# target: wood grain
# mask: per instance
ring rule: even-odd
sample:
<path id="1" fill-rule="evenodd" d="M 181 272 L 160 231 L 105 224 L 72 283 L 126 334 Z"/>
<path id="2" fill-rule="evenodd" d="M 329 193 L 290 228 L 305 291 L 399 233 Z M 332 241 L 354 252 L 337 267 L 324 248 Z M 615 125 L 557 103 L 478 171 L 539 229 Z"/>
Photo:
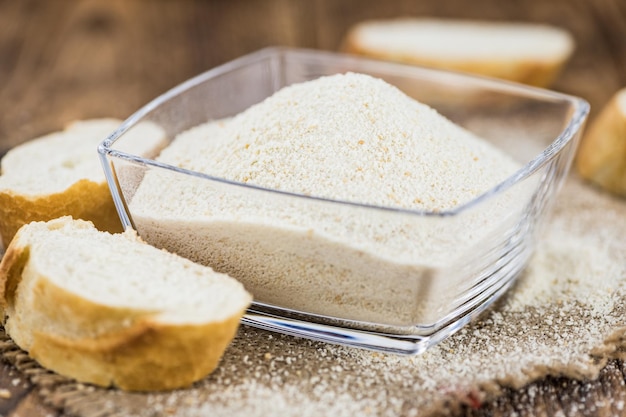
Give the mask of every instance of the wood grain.
<path id="1" fill-rule="evenodd" d="M 497 0 L 475 0 L 470 4 L 464 0 L 393 1 L 365 0 L 179 0 L 82 0 L 0 0 L 0 153 L 30 138 L 58 129 L 71 120 L 107 116 L 125 118 L 147 101 L 189 77 L 241 55 L 271 45 L 283 45 L 336 50 L 349 26 L 362 20 L 412 15 L 540 22 L 561 26 L 571 31 L 577 43 L 577 51 L 553 88 L 586 98 L 592 105 L 593 117 L 613 93 L 626 84 L 626 2 L 622 0 L 532 0 L 513 2 Z M 623 415 L 626 398 L 624 362 L 612 360 L 595 381 L 577 381 L 561 378 L 546 378 L 519 390 L 506 390 L 503 396 L 476 408 L 464 407 L 460 414 L 466 416 L 543 415 Z M 7 363 L 0 366 L 0 388 L 9 392 L 0 401 L 0 416 L 57 416 L 57 411 L 41 403 L 27 377 Z"/>

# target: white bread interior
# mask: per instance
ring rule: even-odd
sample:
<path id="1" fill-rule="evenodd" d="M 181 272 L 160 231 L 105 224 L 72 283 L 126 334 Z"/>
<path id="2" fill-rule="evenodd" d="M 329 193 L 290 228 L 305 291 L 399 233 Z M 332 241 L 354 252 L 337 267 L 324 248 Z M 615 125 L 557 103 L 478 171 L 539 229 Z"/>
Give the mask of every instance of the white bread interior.
<path id="1" fill-rule="evenodd" d="M 376 58 L 391 60 L 437 68 L 467 72 L 545 87 L 550 85 L 573 52 L 575 44 L 572 36 L 565 30 L 547 25 L 529 23 L 476 21 L 466 20 L 423 18 L 400 18 L 398 19 L 364 21 L 350 28 L 344 40 L 342 47 L 344 51 Z"/>
<path id="2" fill-rule="evenodd" d="M 5 329 L 18 346 L 25 350 L 43 366 L 80 381 L 130 390 L 160 390 L 184 387 L 209 374 L 217 365 L 225 349 L 234 336 L 241 317 L 252 298 L 236 280 L 173 254 L 146 244 L 131 230 L 117 234 L 97 231 L 92 223 L 64 217 L 47 222 L 34 222 L 21 228 L 9 246 L 0 266 L 0 300 Z"/>

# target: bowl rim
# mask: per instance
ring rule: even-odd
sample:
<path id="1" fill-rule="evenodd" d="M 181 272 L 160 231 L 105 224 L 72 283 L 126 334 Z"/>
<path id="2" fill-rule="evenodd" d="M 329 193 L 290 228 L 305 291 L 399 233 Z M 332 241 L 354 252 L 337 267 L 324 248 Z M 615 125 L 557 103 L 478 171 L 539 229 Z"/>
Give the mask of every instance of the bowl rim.
<path id="1" fill-rule="evenodd" d="M 448 70 L 437 69 L 370 58 L 342 53 L 302 48 L 276 46 L 265 48 L 240 57 L 203 72 L 175 86 L 148 102 L 121 123 L 119 127 L 100 142 L 97 149 L 105 174 L 107 182 L 114 196 L 120 197 L 116 178 L 107 159 L 111 157 L 168 170 L 233 186 L 294 197 L 357 207 L 423 216 L 441 217 L 456 216 L 479 205 L 484 201 L 503 192 L 537 171 L 557 155 L 581 130 L 590 109 L 589 103 L 580 97 L 500 79 Z M 485 86 L 526 96 L 541 97 L 548 100 L 567 102 L 574 108 L 572 114 L 563 130 L 546 148 L 505 179 L 474 198 L 451 209 L 436 211 L 408 209 L 399 207 L 383 206 L 308 195 L 243 183 L 182 168 L 112 148 L 119 138 L 151 112 L 167 101 L 210 79 L 238 68 L 273 57 L 286 55 L 314 56 L 318 59 L 331 59 L 348 66 L 352 63 L 368 64 L 391 74 L 400 74 L 408 72 L 440 77 L 445 76 L 457 80 L 468 80 Z M 118 211 L 122 216 L 122 211 L 129 214 L 128 208 L 121 202 L 115 201 Z M 122 218 L 123 222 L 131 224 L 130 219 Z"/>

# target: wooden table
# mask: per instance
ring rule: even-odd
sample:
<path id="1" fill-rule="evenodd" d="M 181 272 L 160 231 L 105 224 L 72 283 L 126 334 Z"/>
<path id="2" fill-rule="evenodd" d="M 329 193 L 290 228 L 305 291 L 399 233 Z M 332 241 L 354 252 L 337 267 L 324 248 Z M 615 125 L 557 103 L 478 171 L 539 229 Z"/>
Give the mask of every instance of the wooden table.
<path id="1" fill-rule="evenodd" d="M 134 0 L 0 0 L 0 153 L 29 138 L 58 129 L 71 120 L 108 116 L 124 118 L 150 99 L 189 77 L 246 53 L 271 45 L 283 45 L 336 50 L 344 33 L 351 24 L 366 19 L 411 15 L 531 21 L 553 24 L 569 29 L 575 37 L 578 47 L 570 63 L 554 86 L 557 90 L 581 96 L 591 101 L 593 117 L 615 91 L 626 84 L 626 0 L 531 0 L 512 2 L 485 0 L 380 1 L 376 0 Z M 509 390 L 500 398 L 477 409 L 466 407 L 461 414 L 474 416 L 509 415 L 517 410 L 521 415 L 598 415 L 623 414 L 626 397 L 626 377 L 624 361 L 611 361 L 596 381 L 575 381 L 563 378 L 547 378 L 519 390 Z M 27 377 L 7 363 L 0 363 L 0 416 L 61 416 L 62 412 L 42 403 Z"/>

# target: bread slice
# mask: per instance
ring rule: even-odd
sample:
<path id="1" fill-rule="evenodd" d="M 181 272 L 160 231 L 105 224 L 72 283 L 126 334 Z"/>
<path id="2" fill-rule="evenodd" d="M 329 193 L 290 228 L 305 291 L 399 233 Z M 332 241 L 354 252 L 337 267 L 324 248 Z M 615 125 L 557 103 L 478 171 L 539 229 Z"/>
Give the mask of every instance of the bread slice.
<path id="1" fill-rule="evenodd" d="M 98 156 L 97 145 L 120 125 L 121 121 L 113 119 L 94 119 L 72 123 L 63 131 L 50 134 L 27 142 L 12 149 L 5 155 L 0 164 L 0 237 L 5 248 L 21 226 L 32 221 L 44 221 L 67 215 L 92 221 L 98 229 L 121 233 L 122 229 Z M 154 124 L 144 124 L 131 134 L 141 136 L 141 140 L 134 140 L 142 147 L 155 147 L 163 140 L 164 132 Z"/>
<path id="2" fill-rule="evenodd" d="M 240 319 L 252 298 L 236 280 L 166 251 L 157 249 L 141 241 L 132 230 L 117 234 L 97 231 L 92 223 L 65 216 L 48 222 L 36 222 L 23 226 L 17 233 L 0 264 L 0 303 L 5 329 L 15 342 L 43 366 L 80 381 L 130 390 L 159 390 L 185 387 L 212 372 L 235 333 Z"/>
<path id="3" fill-rule="evenodd" d="M 474 21 L 466 20 L 419 18 L 403 18 L 399 19 L 365 21 L 350 28 L 344 40 L 342 48 L 347 52 L 378 58 L 432 67 L 474 73 L 544 87 L 552 82 L 573 51 L 574 43 L 572 36 L 565 30 L 545 25 L 526 23 Z"/>
<path id="4" fill-rule="evenodd" d="M 626 88 L 623 88 L 614 95 L 588 129 L 581 142 L 576 159 L 576 166 L 579 173 L 585 178 L 610 192 L 626 197 Z"/>

